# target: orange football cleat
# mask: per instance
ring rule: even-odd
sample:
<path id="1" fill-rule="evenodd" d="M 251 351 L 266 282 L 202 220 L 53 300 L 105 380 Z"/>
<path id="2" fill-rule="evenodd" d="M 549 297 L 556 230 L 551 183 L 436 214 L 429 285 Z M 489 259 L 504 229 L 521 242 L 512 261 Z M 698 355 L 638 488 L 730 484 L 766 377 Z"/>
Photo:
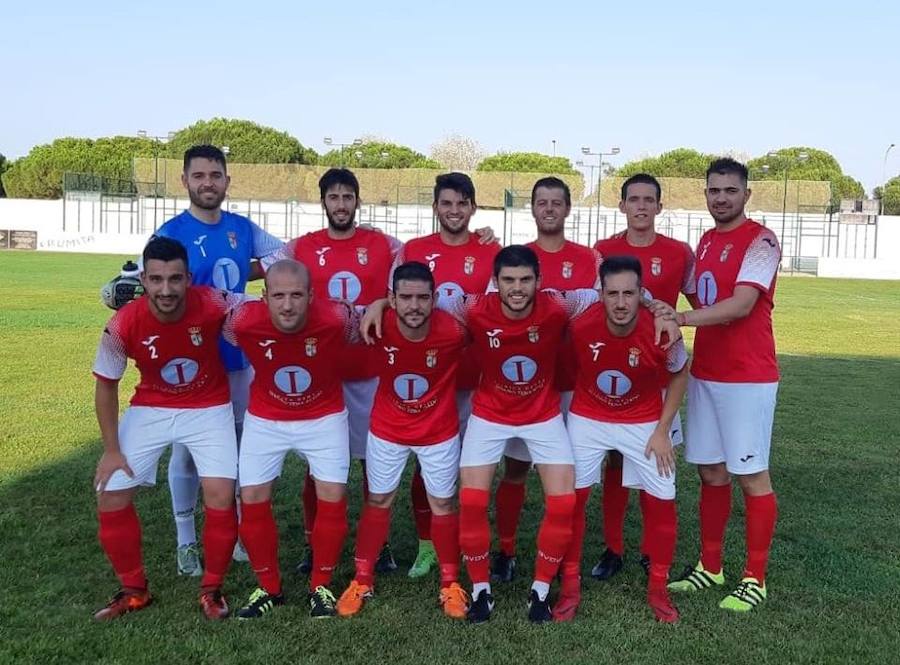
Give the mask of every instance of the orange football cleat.
<path id="1" fill-rule="evenodd" d="M 201 592 L 199 600 L 204 616 L 210 620 L 221 620 L 227 618 L 230 610 L 226 600 L 224 596 L 219 588 L 213 588 Z"/>
<path id="2" fill-rule="evenodd" d="M 454 582 L 450 586 L 443 588 L 440 592 L 439 601 L 445 615 L 451 618 L 458 619 L 466 619 L 468 607 L 469 606 L 467 593 L 462 589 L 458 583 Z"/>
<path id="3" fill-rule="evenodd" d="M 95 620 L 102 621 L 111 620 L 129 612 L 138 611 L 145 608 L 151 604 L 152 598 L 148 590 L 126 589 L 121 589 L 114 596 L 105 607 L 95 613 L 93 617 Z"/>
<path id="4" fill-rule="evenodd" d="M 345 617 L 353 616 L 360 612 L 364 605 L 366 600 L 374 595 L 372 588 L 367 585 L 361 584 L 354 579 L 341 596 L 337 603 L 336 607 L 338 615 Z"/>

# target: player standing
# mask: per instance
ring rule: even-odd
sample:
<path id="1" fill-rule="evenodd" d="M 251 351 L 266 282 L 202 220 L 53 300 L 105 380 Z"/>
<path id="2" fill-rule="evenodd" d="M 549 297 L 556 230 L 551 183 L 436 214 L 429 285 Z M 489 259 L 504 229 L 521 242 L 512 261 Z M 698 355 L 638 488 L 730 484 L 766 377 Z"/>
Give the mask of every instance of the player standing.
<path id="1" fill-rule="evenodd" d="M 694 254 L 688 244 L 656 232 L 655 219 L 662 209 L 660 184 L 652 175 L 637 174 L 630 177 L 622 184 L 619 210 L 626 216 L 627 228 L 624 232 L 596 243 L 595 248 L 604 256 L 634 256 L 640 261 L 642 272 L 642 284 L 645 299 L 658 299 L 674 308 L 681 292 L 690 297 L 695 291 Z M 592 569 L 592 577 L 605 581 L 622 570 L 624 549 L 624 522 L 628 506 L 629 489 L 622 484 L 623 457 L 617 450 L 611 450 L 606 458 L 602 487 L 603 534 L 606 548 L 599 561 Z M 674 444 L 679 446 L 683 441 L 680 417 L 676 414 L 671 435 Z M 649 558 L 643 543 L 640 550 L 640 562 L 645 572 L 649 572 Z"/>
<path id="2" fill-rule="evenodd" d="M 485 243 L 477 234 L 469 230 L 470 221 L 477 209 L 475 186 L 470 177 L 462 173 L 453 172 L 439 175 L 435 178 L 433 210 L 440 227 L 437 233 L 408 241 L 401 250 L 396 262 L 418 261 L 427 265 L 433 274 L 439 304 L 461 294 L 484 294 L 490 285 L 493 259 L 501 247 L 495 242 Z M 415 525 L 419 541 L 418 553 L 408 575 L 414 578 L 426 575 L 438 560 L 430 536 L 431 510 L 426 494 L 426 489 L 417 465 L 411 484 L 411 494 Z M 465 432 L 465 425 L 471 412 L 471 395 L 478 382 L 480 372 L 469 350 L 459 368 L 456 393 L 461 439 Z"/>
<path id="3" fill-rule="evenodd" d="M 777 504 L 769 473 L 771 437 L 779 376 L 771 316 L 781 254 L 775 233 L 745 216 L 745 206 L 750 196 L 747 167 L 731 158 L 715 160 L 707 170 L 706 201 L 716 226 L 701 237 L 697 251 L 695 309 L 675 314 L 678 324 L 697 327 L 688 393 L 688 437 L 685 460 L 698 465 L 701 483 L 700 515 L 701 560 L 668 588 L 676 591 L 693 591 L 723 585 L 722 546 L 731 507 L 731 475 L 736 476 L 744 496 L 747 556 L 742 579 L 734 591 L 720 602 L 720 608 L 743 612 L 756 608 L 767 596 L 766 569 L 777 516 Z"/>
<path id="4" fill-rule="evenodd" d="M 571 210 L 571 193 L 567 184 L 557 177 L 545 177 L 536 181 L 532 189 L 531 210 L 537 228 L 537 239 L 527 245 L 535 252 L 539 261 L 542 288 L 564 291 L 575 289 L 599 287 L 598 269 L 602 259 L 597 251 L 565 239 L 565 222 Z M 521 440 L 515 439 L 508 444 L 504 460 L 504 475 L 498 486 L 495 499 L 496 525 L 500 549 L 492 555 L 491 576 L 493 581 L 512 581 L 515 571 L 516 534 L 526 496 L 526 482 L 531 463 L 528 451 Z M 557 366 L 555 382 L 561 397 L 561 408 L 564 419 L 567 414 L 575 381 L 575 361 L 571 345 L 567 344 L 560 351 L 560 360 Z"/>
<path id="5" fill-rule="evenodd" d="M 168 444 L 184 444 L 194 460 L 201 480 L 205 509 L 203 540 L 205 563 L 201 585 L 200 605 L 208 619 L 224 619 L 230 612 L 221 588 L 239 532 L 233 492 L 237 469 L 237 448 L 227 379 L 217 346 L 227 307 L 221 293 L 207 287 L 191 287 L 186 249 L 177 242 L 167 238 L 152 239 L 144 249 L 141 280 L 146 294 L 117 311 L 104 329 L 93 370 L 96 377 L 95 405 L 104 448 L 94 479 L 98 500 L 99 540 L 122 586 L 107 606 L 96 613 L 94 619 L 105 620 L 148 606 L 151 601 L 143 566 L 140 523 L 132 501 L 138 486 L 155 484 L 157 463 Z M 121 422 L 118 416 L 118 384 L 126 369 L 128 357 L 134 359 L 141 379 Z"/>
<path id="6" fill-rule="evenodd" d="M 338 602 L 337 609 L 342 616 L 355 616 L 373 594 L 376 557 L 388 534 L 392 506 L 410 452 L 417 457 L 431 510 L 431 529 L 440 569 L 440 604 L 447 617 L 465 619 L 468 606 L 466 593 L 458 583 L 459 561 L 459 516 L 455 503 L 460 451 L 458 417 L 455 397 L 458 367 L 467 338 L 466 330 L 448 313 L 434 309 L 436 297 L 434 279 L 427 265 L 417 262 L 400 264 L 393 272 L 389 311 L 384 315 L 381 337 L 375 349 L 379 359 L 379 381 L 371 417 L 366 456 L 366 470 L 370 491 L 357 529 L 355 577 Z"/>
<path id="7" fill-rule="evenodd" d="M 585 526 L 585 511 L 592 485 L 599 481 L 603 461 L 609 451 L 615 450 L 624 456 L 625 485 L 640 489 L 646 549 L 651 555 L 647 599 L 658 621 L 677 622 L 678 612 L 670 602 L 666 586 L 676 541 L 675 460 L 670 436 L 671 426 L 686 389 L 688 368 L 686 351 L 681 339 L 664 351 L 655 342 L 654 316 L 641 306 L 641 265 L 635 257 L 606 255 L 600 271 L 602 303 L 593 306 L 571 323 L 571 336 L 578 363 L 578 377 L 567 425 L 574 449 L 577 498 L 572 543 L 562 564 L 563 580 L 578 577 Z M 580 600 L 580 593 L 565 585 L 553 611 L 555 621 L 572 620 Z M 665 403 L 659 386 L 666 386 Z"/>

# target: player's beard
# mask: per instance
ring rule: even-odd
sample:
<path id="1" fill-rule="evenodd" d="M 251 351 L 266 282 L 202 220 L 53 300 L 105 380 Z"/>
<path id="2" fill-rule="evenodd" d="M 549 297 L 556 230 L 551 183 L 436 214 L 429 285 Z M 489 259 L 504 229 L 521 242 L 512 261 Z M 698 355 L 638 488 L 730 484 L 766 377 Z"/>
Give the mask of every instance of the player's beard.
<path id="1" fill-rule="evenodd" d="M 416 330 L 421 328 L 427 324 L 431 317 L 431 312 L 427 313 L 420 310 L 413 310 L 415 311 L 406 312 L 402 314 L 398 314 L 398 317 L 406 327 L 412 330 Z M 410 322 L 409 317 L 414 316 L 415 315 L 422 316 L 417 322 Z"/>
<path id="2" fill-rule="evenodd" d="M 153 310 L 159 315 L 166 318 L 172 318 L 178 315 L 183 308 L 185 301 L 185 296 L 176 296 L 165 298 L 159 295 L 155 295 L 150 298 Z"/>
<path id="3" fill-rule="evenodd" d="M 529 309 L 527 308 L 533 304 L 535 298 L 534 294 L 521 301 L 513 302 L 510 297 L 515 295 L 511 292 L 501 299 L 503 303 L 510 311 L 519 312 Z M 525 295 L 520 293 L 514 293 L 517 295 Z"/>
<path id="4" fill-rule="evenodd" d="M 207 190 L 202 192 L 199 190 L 189 190 L 189 197 L 192 205 L 205 210 L 215 210 L 219 209 L 226 196 L 226 191 L 217 192 L 216 190 Z M 208 196 L 208 194 L 214 194 L 214 196 Z"/>
<path id="5" fill-rule="evenodd" d="M 468 232 L 470 218 L 465 219 L 460 221 L 458 226 L 454 227 L 451 222 L 445 222 L 445 220 L 439 217 L 438 221 L 442 229 L 452 235 L 461 235 Z"/>
<path id="6" fill-rule="evenodd" d="M 607 316 L 608 322 L 611 328 L 621 331 L 624 331 L 631 327 L 637 317 L 638 312 L 635 310 L 627 320 L 622 321 L 615 319 L 610 315 Z"/>
<path id="7" fill-rule="evenodd" d="M 355 209 L 349 211 L 349 214 L 346 221 L 341 222 L 335 219 L 332 214 L 326 210 L 326 216 L 329 227 L 340 232 L 344 232 L 349 230 L 354 226 L 355 220 Z"/>
<path id="8" fill-rule="evenodd" d="M 729 208 L 718 211 L 713 210 L 709 212 L 717 225 L 727 225 L 742 217 L 744 213 L 742 208 L 735 211 L 735 210 Z"/>

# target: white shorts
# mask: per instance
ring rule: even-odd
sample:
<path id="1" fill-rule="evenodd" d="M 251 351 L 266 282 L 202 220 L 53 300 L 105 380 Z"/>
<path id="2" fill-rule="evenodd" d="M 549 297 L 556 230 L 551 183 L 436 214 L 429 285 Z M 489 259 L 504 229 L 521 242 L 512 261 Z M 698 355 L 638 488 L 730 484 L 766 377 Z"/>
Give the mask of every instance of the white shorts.
<path id="1" fill-rule="evenodd" d="M 234 418 L 236 426 L 241 426 L 244 420 L 244 416 L 249 402 L 249 389 L 253 379 L 254 373 L 252 366 L 240 370 L 232 371 L 227 372 Z"/>
<path id="2" fill-rule="evenodd" d="M 507 448 L 507 440 L 518 436 L 529 455 L 530 460 L 537 464 L 574 464 L 574 458 L 563 418 L 561 414 L 543 422 L 524 425 L 508 425 L 491 422 L 472 415 L 469 420 L 460 463 L 461 467 L 479 466 L 499 463 Z"/>
<path id="3" fill-rule="evenodd" d="M 647 443 L 656 426 L 656 422 L 635 424 L 601 422 L 570 413 L 567 425 L 575 456 L 575 489 L 589 487 L 600 482 L 602 465 L 608 451 L 615 450 L 623 455 L 622 485 L 643 490 L 655 497 L 665 500 L 675 499 L 675 474 L 667 478 L 658 472 L 655 454 L 647 459 L 644 454 Z"/>
<path id="4" fill-rule="evenodd" d="M 410 453 L 416 454 L 427 493 L 435 498 L 452 498 L 455 494 L 459 469 L 460 449 L 460 438 L 456 436 L 438 444 L 419 446 L 413 446 L 395 443 L 380 438 L 369 432 L 368 437 L 366 463 L 366 471 L 370 493 L 381 494 L 388 494 L 396 490 L 399 485 Z"/>
<path id="5" fill-rule="evenodd" d="M 239 456 L 240 483 L 242 487 L 265 484 L 281 476 L 285 456 L 292 451 L 307 461 L 310 473 L 316 480 L 343 484 L 347 483 L 350 462 L 348 438 L 348 415 L 345 411 L 310 420 L 280 421 L 261 418 L 250 413 L 246 415 L 243 438 Z"/>
<path id="6" fill-rule="evenodd" d="M 365 460 L 370 416 L 378 383 L 377 377 L 358 381 L 348 381 L 343 383 L 343 391 L 344 399 L 348 413 L 349 431 L 349 448 L 351 458 Z"/>
<path id="7" fill-rule="evenodd" d="M 473 390 L 459 390 L 455 392 L 459 423 L 459 437 L 461 441 L 464 437 L 466 428 L 472 409 L 472 400 Z"/>
<path id="8" fill-rule="evenodd" d="M 670 437 L 674 447 L 684 443 L 684 433 L 681 415 L 680 408 L 676 413 L 673 419 L 670 431 Z"/>
<path id="9" fill-rule="evenodd" d="M 507 442 L 504 456 L 523 462 L 531 462 L 532 460 L 526 444 L 520 437 L 513 437 Z M 560 392 L 560 407 L 564 423 L 566 422 L 573 396 L 573 391 Z"/>
<path id="10" fill-rule="evenodd" d="M 688 436 L 685 448 L 685 460 L 693 464 L 716 464 L 724 462 L 729 473 L 742 476 L 768 470 L 772 430 L 778 383 L 729 383 L 700 380 L 690 376 L 688 384 Z"/>
<path id="11" fill-rule="evenodd" d="M 128 489 L 144 485 L 151 486 L 155 484 L 159 458 L 170 444 L 182 444 L 190 454 L 200 477 L 236 479 L 237 475 L 237 449 L 232 408 L 229 403 L 217 406 L 196 409 L 131 406 L 125 411 L 119 423 L 118 432 L 120 449 L 135 476 L 130 479 L 121 469 L 112 474 L 106 488 L 110 491 Z"/>

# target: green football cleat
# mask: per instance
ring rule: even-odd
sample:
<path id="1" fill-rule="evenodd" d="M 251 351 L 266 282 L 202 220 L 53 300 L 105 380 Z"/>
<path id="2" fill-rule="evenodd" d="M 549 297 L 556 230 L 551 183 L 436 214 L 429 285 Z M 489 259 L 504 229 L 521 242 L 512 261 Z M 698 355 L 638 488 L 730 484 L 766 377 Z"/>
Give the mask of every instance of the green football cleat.
<path id="1" fill-rule="evenodd" d="M 767 595 L 765 585 L 760 585 L 756 579 L 751 577 L 744 577 L 736 589 L 722 600 L 719 605 L 720 608 L 737 612 L 748 612 L 754 609 L 766 599 Z"/>
<path id="2" fill-rule="evenodd" d="M 713 587 L 723 585 L 725 581 L 723 571 L 716 573 L 711 573 L 703 568 L 702 563 L 698 562 L 695 567 L 687 566 L 679 578 L 669 583 L 667 587 L 670 591 L 679 592 L 690 592 L 699 591 Z"/>
<path id="3" fill-rule="evenodd" d="M 435 549 L 432 541 L 426 540 L 420 540 L 418 551 L 416 558 L 408 572 L 408 577 L 413 578 L 418 578 L 426 576 L 438 563 Z"/>
<path id="4" fill-rule="evenodd" d="M 325 587 L 320 585 L 314 591 L 309 593 L 308 600 L 310 608 L 310 616 L 317 619 L 334 617 L 337 613 L 336 606 L 336 600 L 332 592 Z"/>
<path id="5" fill-rule="evenodd" d="M 274 595 L 270 594 L 260 587 L 251 593 L 247 604 L 237 612 L 237 618 L 243 620 L 260 618 L 269 612 L 276 606 L 284 605 L 285 600 L 283 594 L 279 593 Z"/>

